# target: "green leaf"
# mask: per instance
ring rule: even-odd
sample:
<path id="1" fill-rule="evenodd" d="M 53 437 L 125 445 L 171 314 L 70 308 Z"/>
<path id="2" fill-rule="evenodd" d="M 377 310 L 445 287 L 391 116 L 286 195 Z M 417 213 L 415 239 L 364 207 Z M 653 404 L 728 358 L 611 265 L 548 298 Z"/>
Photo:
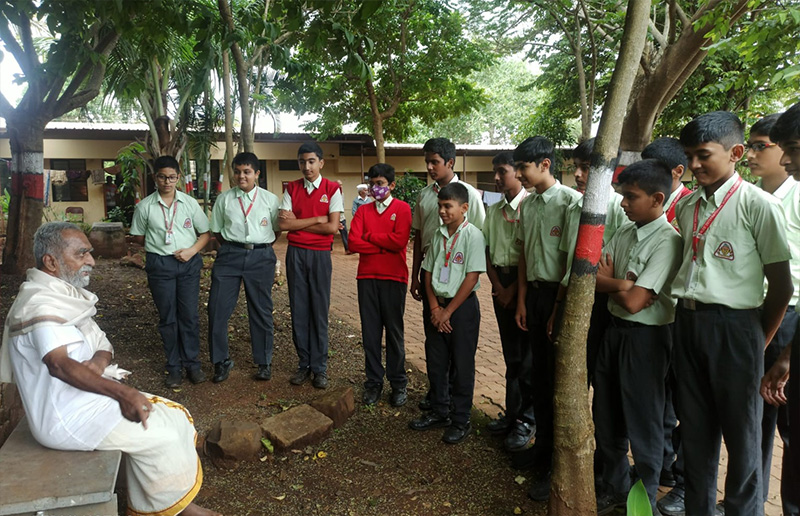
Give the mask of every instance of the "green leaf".
<path id="1" fill-rule="evenodd" d="M 627 502 L 627 516 L 653 516 L 651 504 L 645 488 L 640 478 L 631 489 L 628 495 Z"/>
<path id="2" fill-rule="evenodd" d="M 264 447 L 265 448 L 266 448 L 269 453 L 274 453 L 274 447 L 269 439 L 265 438 L 261 438 L 261 442 Z"/>

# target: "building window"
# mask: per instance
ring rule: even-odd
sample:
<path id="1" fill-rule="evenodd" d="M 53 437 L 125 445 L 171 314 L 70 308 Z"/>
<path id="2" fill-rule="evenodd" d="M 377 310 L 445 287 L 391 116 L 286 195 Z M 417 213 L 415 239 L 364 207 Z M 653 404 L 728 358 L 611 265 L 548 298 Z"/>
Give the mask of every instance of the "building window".
<path id="1" fill-rule="evenodd" d="M 51 159 L 50 163 L 53 200 L 57 202 L 84 202 L 88 201 L 88 193 L 87 180 L 91 173 L 86 170 L 86 162 L 82 159 Z"/>
<path id="2" fill-rule="evenodd" d="M 494 172 L 477 172 L 477 183 L 478 184 L 474 185 L 477 189 L 485 191 L 494 192 L 496 191 L 496 185 L 494 179 Z"/>

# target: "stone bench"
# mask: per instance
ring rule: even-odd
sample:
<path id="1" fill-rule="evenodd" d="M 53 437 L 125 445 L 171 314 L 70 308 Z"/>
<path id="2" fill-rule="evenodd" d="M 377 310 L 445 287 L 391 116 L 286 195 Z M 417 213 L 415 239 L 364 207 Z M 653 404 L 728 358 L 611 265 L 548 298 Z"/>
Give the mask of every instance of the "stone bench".
<path id="1" fill-rule="evenodd" d="M 121 451 L 62 451 L 45 448 L 35 440 L 29 428 L 27 419 L 23 418 L 0 450 L 0 515 L 31 516 L 111 516 L 117 514 L 117 497 L 114 490 L 121 459 Z"/>

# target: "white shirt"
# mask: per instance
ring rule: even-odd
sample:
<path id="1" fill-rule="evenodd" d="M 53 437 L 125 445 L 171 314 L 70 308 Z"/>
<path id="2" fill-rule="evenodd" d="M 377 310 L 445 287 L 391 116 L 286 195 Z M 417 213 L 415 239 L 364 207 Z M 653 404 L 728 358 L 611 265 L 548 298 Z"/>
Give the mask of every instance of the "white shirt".
<path id="1" fill-rule="evenodd" d="M 95 352 L 76 326 L 64 325 L 46 325 L 26 333 L 10 338 L 10 356 L 15 377 L 27 416 L 31 423 L 30 428 L 38 442 L 50 448 L 66 450 L 93 450 L 123 418 L 118 402 L 110 397 L 78 389 L 52 376 L 42 360 L 50 351 L 66 345 L 69 357 L 79 362 L 92 358 Z"/>
<path id="2" fill-rule="evenodd" d="M 343 198 L 341 190 L 337 189 L 330 200 L 328 213 L 343 212 Z M 292 211 L 292 200 L 288 190 L 284 191 L 279 209 L 286 211 Z M 305 189 L 309 194 L 321 184 L 322 177 L 320 174 L 315 181 L 311 182 L 304 178 L 303 180 Z"/>

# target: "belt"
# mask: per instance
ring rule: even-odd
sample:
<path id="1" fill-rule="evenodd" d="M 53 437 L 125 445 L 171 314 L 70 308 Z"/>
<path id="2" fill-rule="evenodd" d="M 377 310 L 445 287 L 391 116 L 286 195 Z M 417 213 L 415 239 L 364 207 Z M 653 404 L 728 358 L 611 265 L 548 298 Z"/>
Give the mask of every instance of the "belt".
<path id="1" fill-rule="evenodd" d="M 710 311 L 731 310 L 735 310 L 725 305 L 719 304 L 714 304 L 704 303 L 691 299 L 685 299 L 683 298 L 679 300 L 679 305 L 684 309 L 692 311 Z"/>
<path id="2" fill-rule="evenodd" d="M 440 306 L 446 306 L 451 302 L 453 298 L 446 298 L 439 296 L 436 297 L 437 301 Z M 469 299 L 475 296 L 475 292 L 473 290 L 467 297 L 466 299 Z"/>
<path id="3" fill-rule="evenodd" d="M 531 288 L 538 289 L 557 289 L 561 283 L 557 282 L 550 282 L 535 280 L 537 281 L 529 281 L 528 283 Z"/>
<path id="4" fill-rule="evenodd" d="M 267 247 L 271 246 L 271 244 L 260 244 L 244 243 L 229 241 L 224 242 L 230 245 L 236 247 L 248 250 L 259 249 L 263 249 Z"/>
<path id="5" fill-rule="evenodd" d="M 498 273 L 507 274 L 517 273 L 519 267 L 515 266 L 494 266 L 495 269 Z"/>
<path id="6" fill-rule="evenodd" d="M 631 328 L 644 327 L 649 326 L 642 323 L 631 321 L 625 320 L 616 316 L 612 316 L 610 320 L 611 326 L 618 328 Z"/>

